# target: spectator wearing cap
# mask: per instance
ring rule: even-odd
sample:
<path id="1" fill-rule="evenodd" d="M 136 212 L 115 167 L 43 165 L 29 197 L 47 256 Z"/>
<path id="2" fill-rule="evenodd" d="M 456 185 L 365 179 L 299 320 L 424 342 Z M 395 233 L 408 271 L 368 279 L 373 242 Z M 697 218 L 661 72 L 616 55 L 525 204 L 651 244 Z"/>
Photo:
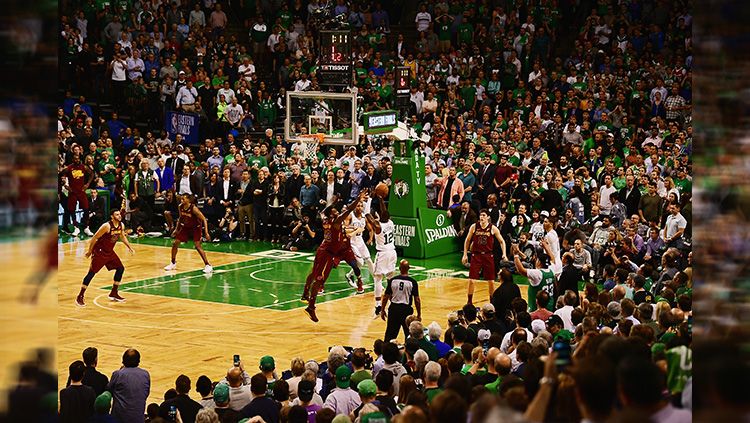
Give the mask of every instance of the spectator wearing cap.
<path id="1" fill-rule="evenodd" d="M 237 422 L 239 419 L 240 413 L 230 408 L 230 390 L 229 386 L 223 383 L 219 383 L 213 390 L 213 401 L 215 405 L 213 408 L 222 423 L 225 422 Z"/>
<path id="2" fill-rule="evenodd" d="M 433 321 L 428 327 L 428 334 L 430 342 L 434 345 L 437 350 L 439 359 L 445 357 L 451 349 L 451 346 L 444 342 L 440 340 L 442 333 L 442 329 L 437 322 Z"/>
<path id="3" fill-rule="evenodd" d="M 605 324 L 613 329 L 621 317 L 621 305 L 616 301 L 610 301 L 607 306 L 607 313 L 612 321 Z"/>
<path id="4" fill-rule="evenodd" d="M 546 320 L 546 329 L 554 338 L 559 332 L 565 328 L 565 324 L 562 318 L 558 315 L 555 314 L 551 316 Z"/>
<path id="5" fill-rule="evenodd" d="M 123 367 L 113 373 L 107 388 L 112 394 L 113 398 L 112 414 L 119 422 L 130 422 L 137 423 L 145 420 L 143 411 L 146 409 L 146 401 L 150 392 L 150 374 L 145 370 L 139 367 L 140 361 L 140 353 L 134 349 L 129 349 L 124 352 L 122 360 Z"/>
<path id="6" fill-rule="evenodd" d="M 361 400 L 356 392 L 350 388 L 350 378 L 352 373 L 348 366 L 342 365 L 335 370 L 335 380 L 336 386 L 327 397 L 323 407 L 332 409 L 338 414 L 348 415 L 361 404 Z"/>
<path id="7" fill-rule="evenodd" d="M 439 358 L 438 350 L 434 344 L 430 340 L 425 337 L 424 327 L 420 321 L 412 321 L 409 326 L 409 338 L 415 339 L 417 341 L 419 348 L 423 350 L 427 353 L 430 360 L 435 361 Z"/>
<path id="8" fill-rule="evenodd" d="M 503 337 L 509 329 L 505 325 L 505 323 L 498 320 L 495 311 L 495 305 L 488 303 L 482 306 L 479 314 L 480 324 L 480 329 L 486 329 L 492 334 L 498 334 Z"/>
<path id="9" fill-rule="evenodd" d="M 267 423 L 277 423 L 279 420 L 279 404 L 271 397 L 267 395 L 268 390 L 267 377 L 262 373 L 257 373 L 251 379 L 250 385 L 253 398 L 251 402 L 240 411 L 240 418 L 251 418 L 259 416 Z"/>
<path id="10" fill-rule="evenodd" d="M 60 422 L 71 423 L 86 421 L 93 415 L 96 395 L 92 387 L 87 386 L 82 383 L 86 367 L 83 361 L 75 360 L 69 367 L 69 376 L 70 382 L 69 386 L 61 390 L 59 395 L 60 401 Z"/>
<path id="11" fill-rule="evenodd" d="M 115 419 L 110 413 L 112 401 L 112 396 L 110 392 L 105 391 L 95 398 L 94 405 L 94 414 L 89 421 L 89 423 L 116 423 Z"/>
<path id="12" fill-rule="evenodd" d="M 175 389 L 177 393 L 175 397 L 165 401 L 159 406 L 159 416 L 165 419 L 169 418 L 170 407 L 175 406 L 179 412 L 183 422 L 188 423 L 194 422 L 198 411 L 203 408 L 200 404 L 189 397 L 189 392 L 191 388 L 191 381 L 189 377 L 185 375 L 179 375 L 175 382 Z"/>
<path id="13" fill-rule="evenodd" d="M 265 355 L 260 360 L 259 368 L 262 373 L 267 379 L 267 391 L 272 392 L 275 383 L 277 379 L 275 372 L 275 362 L 273 356 Z"/>
<path id="14" fill-rule="evenodd" d="M 301 380 L 298 385 L 297 391 L 298 393 L 298 405 L 304 407 L 307 413 L 308 423 L 316 423 L 316 415 L 319 410 L 322 409 L 322 406 L 313 402 L 315 383 L 310 380 Z"/>
<path id="15" fill-rule="evenodd" d="M 376 399 L 378 389 L 376 383 L 371 379 L 367 379 L 358 383 L 356 387 L 360 397 L 361 404 L 350 413 L 349 416 L 353 422 L 359 417 L 361 412 L 365 406 L 373 403 Z M 373 404 L 379 407 L 380 408 L 379 404 Z"/>

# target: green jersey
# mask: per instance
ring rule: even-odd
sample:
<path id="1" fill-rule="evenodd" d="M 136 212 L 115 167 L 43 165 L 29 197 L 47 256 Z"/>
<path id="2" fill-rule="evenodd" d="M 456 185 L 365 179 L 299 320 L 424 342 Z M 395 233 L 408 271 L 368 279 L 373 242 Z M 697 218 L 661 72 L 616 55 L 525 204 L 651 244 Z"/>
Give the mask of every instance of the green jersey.
<path id="1" fill-rule="evenodd" d="M 528 300 L 529 310 L 533 312 L 537 309 L 536 304 L 536 297 L 540 291 L 546 291 L 549 295 L 549 301 L 546 307 L 549 311 L 554 311 L 554 294 L 553 296 L 554 284 L 556 279 L 552 269 L 546 269 L 542 270 L 538 269 L 530 269 L 526 272 L 529 279 L 528 294 Z M 533 285 L 535 281 L 537 285 Z"/>
<path id="2" fill-rule="evenodd" d="M 458 38 L 459 42 L 464 42 L 468 44 L 472 42 L 474 27 L 469 23 L 461 23 L 458 28 Z"/>

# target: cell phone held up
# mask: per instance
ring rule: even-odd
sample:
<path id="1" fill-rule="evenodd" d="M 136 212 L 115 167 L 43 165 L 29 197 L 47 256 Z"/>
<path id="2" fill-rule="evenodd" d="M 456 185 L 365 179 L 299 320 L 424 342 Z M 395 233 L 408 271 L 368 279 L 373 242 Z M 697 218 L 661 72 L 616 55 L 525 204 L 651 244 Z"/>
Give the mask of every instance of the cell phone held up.
<path id="1" fill-rule="evenodd" d="M 239 367 L 240 365 L 240 355 L 236 354 L 233 357 L 233 364 L 235 367 Z"/>

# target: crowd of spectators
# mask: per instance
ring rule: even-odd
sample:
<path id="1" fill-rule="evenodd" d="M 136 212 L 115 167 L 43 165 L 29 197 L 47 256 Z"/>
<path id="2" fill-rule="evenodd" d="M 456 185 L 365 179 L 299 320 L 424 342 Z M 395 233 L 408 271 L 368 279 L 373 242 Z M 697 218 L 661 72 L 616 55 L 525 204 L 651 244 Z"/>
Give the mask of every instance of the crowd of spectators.
<path id="1" fill-rule="evenodd" d="M 292 358 L 288 369 L 282 370 L 271 355 L 260 358 L 258 374 L 250 375 L 239 360 L 222 375 L 199 375 L 194 383 L 185 373 L 176 377 L 175 386 L 164 393 L 162 402 L 146 405 L 150 392 L 150 373 L 139 367 L 140 354 L 131 348 L 123 354 L 123 366 L 108 378 L 97 370 L 97 348 L 90 347 L 70 366 L 68 386 L 60 392 L 60 421 L 83 422 L 239 422 L 381 422 L 609 421 L 616 418 L 632 421 L 690 422 L 692 405 L 691 328 L 685 316 L 692 316 L 690 301 L 682 297 L 673 308 L 667 299 L 655 305 L 626 298 L 624 289 L 613 294 L 588 286 L 579 302 L 572 291 L 565 292 L 564 304 L 542 321 L 537 313 L 528 314 L 526 302 L 519 295 L 511 299 L 508 310 L 498 311 L 491 302 L 478 309 L 468 305 L 448 316 L 445 332 L 436 321 L 426 327 L 412 315 L 408 320 L 409 333 L 404 343 L 376 341 L 371 349 L 333 346 L 324 362 Z M 513 286 L 512 278 L 503 283 Z"/>
<path id="2" fill-rule="evenodd" d="M 503 284 L 491 301 L 496 321 L 481 340 L 470 309 L 450 324 L 444 340 L 457 354 L 425 358 L 406 343 L 405 352 L 376 353 L 391 360 L 384 368 L 396 369 L 390 391 L 375 365 L 376 396 L 336 393 L 335 413 L 350 414 L 344 403 L 376 402 L 381 409 L 397 397 L 404 414 L 427 416 L 434 421 L 452 421 L 471 406 L 473 419 L 485 412 L 522 412 L 531 420 L 556 420 L 603 420 L 614 411 L 649 414 L 655 421 L 682 421 L 684 411 L 663 407 L 666 400 L 690 408 L 680 395 L 688 378 L 691 336 L 692 45 L 690 3 L 655 0 L 429 2 L 419 5 L 412 25 L 391 2 L 371 3 L 337 1 L 334 13 L 345 15 L 353 33 L 354 80 L 365 110 L 395 108 L 394 67 L 407 66 L 413 69 L 408 112 L 410 125 L 431 138 L 417 147 L 425 158 L 429 206 L 449 210 L 460 239 L 481 208 L 487 208 L 510 246 L 517 244 L 526 267 L 534 267 L 539 242 L 553 233 L 564 265 L 552 292 L 541 293 L 532 304 L 514 300 L 510 273 L 502 272 Z M 276 126 L 284 111 L 285 90 L 320 90 L 316 69 L 319 2 L 240 2 L 240 6 L 212 1 L 171 3 L 158 1 L 64 3 L 60 33 L 61 77 L 67 95 L 58 111 L 59 169 L 79 158 L 91 174 L 87 187 L 109 191 L 110 204 L 127 208 L 127 227 L 134 232 L 172 232 L 179 193 L 197 196 L 215 241 L 267 240 L 291 249 L 314 247 L 323 235 L 316 211 L 340 199 L 345 202 L 380 182 L 391 184 L 390 145 L 368 135 L 348 149 L 322 147 L 314 159 L 305 160 L 298 145 L 287 143 Z M 162 128 L 166 111 L 194 112 L 202 119 L 199 145 L 189 145 L 179 136 L 170 139 Z M 241 412 L 246 406 L 231 405 L 234 388 L 261 398 L 261 387 L 245 376 L 230 380 L 229 408 Z M 80 222 L 80 231 L 94 231 L 103 218 L 102 203 L 94 198 Z M 75 211 L 66 207 L 70 192 L 64 170 L 59 191 L 65 229 Z M 567 371 L 542 363 L 565 354 L 565 344 L 574 364 Z M 329 361 L 323 379 L 336 380 L 343 361 Z M 287 402 L 281 389 L 262 401 Z M 317 387 L 311 401 L 331 397 Z M 411 394 L 398 396 L 399 386 Z"/>

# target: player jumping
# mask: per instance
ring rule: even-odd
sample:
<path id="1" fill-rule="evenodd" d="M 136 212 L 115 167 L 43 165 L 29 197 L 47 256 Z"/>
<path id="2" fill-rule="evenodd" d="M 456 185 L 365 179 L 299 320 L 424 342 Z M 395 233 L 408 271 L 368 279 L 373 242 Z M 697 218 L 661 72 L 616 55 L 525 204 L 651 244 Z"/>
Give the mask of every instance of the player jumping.
<path id="1" fill-rule="evenodd" d="M 366 265 L 371 275 L 374 273 L 374 265 L 368 248 L 364 240 L 362 235 L 368 225 L 364 211 L 365 202 L 359 202 L 356 206 L 353 212 L 349 215 L 347 225 L 347 234 L 350 239 L 351 247 L 357 260 L 357 263 L 360 268 Z M 346 275 L 347 280 L 352 287 L 356 287 L 355 271 L 353 267 Z"/>
<path id="2" fill-rule="evenodd" d="M 124 227 L 120 210 L 116 209 L 111 212 L 111 219 L 100 227 L 89 242 L 88 248 L 85 257 L 91 257 L 91 262 L 89 270 L 83 281 L 80 291 L 76 299 L 76 305 L 80 307 L 85 307 L 84 296 L 86 289 L 95 275 L 102 267 L 106 266 L 108 270 L 115 270 L 112 289 L 108 296 L 111 301 L 122 302 L 126 300 L 118 294 L 118 288 L 124 272 L 124 267 L 118 256 L 114 251 L 114 247 L 119 239 L 124 243 L 131 254 L 134 252 L 124 233 Z"/>
<path id="3" fill-rule="evenodd" d="M 385 204 L 384 198 L 379 196 L 377 218 L 373 214 L 373 209 L 366 217 L 367 221 L 375 234 L 376 254 L 373 273 L 375 301 L 374 319 L 378 317 L 381 311 L 381 298 L 383 290 L 382 281 L 385 276 L 386 280 L 395 271 L 397 258 L 394 240 L 394 235 L 395 225 L 391 218 Z"/>
<path id="4" fill-rule="evenodd" d="M 192 237 L 195 247 L 205 265 L 203 272 L 212 274 L 213 270 L 202 247 L 201 238 L 205 233 L 205 239 L 210 239 L 207 220 L 200 210 L 195 206 L 193 197 L 189 194 L 185 194 L 181 196 L 179 210 L 179 216 L 174 235 L 175 239 L 172 246 L 171 253 L 171 263 L 163 268 L 166 271 L 176 270 L 176 257 L 179 246 L 182 242 L 187 242 L 190 237 Z"/>
<path id="5" fill-rule="evenodd" d="M 312 270 L 307 277 L 301 301 L 308 301 L 308 307 L 304 310 L 313 322 L 319 321 L 315 311 L 315 304 L 317 295 L 327 279 L 332 269 L 342 260 L 352 267 L 357 277 L 357 294 L 364 293 L 361 278 L 361 273 L 355 257 L 344 231 L 343 224 L 348 215 L 353 211 L 366 195 L 365 190 L 340 213 L 335 207 L 337 200 L 323 211 L 324 219 L 323 223 L 324 239 L 317 250 Z"/>
<path id="6" fill-rule="evenodd" d="M 483 208 L 479 213 L 479 219 L 478 223 L 472 224 L 470 228 L 465 241 L 462 262 L 465 266 L 469 264 L 468 252 L 471 247 L 472 256 L 470 261 L 469 282 L 467 296 L 467 304 L 471 305 L 474 291 L 475 281 L 481 277 L 488 281 L 488 289 L 490 302 L 494 291 L 494 282 L 496 279 L 496 273 L 494 257 L 494 240 L 497 239 L 503 256 L 503 260 L 507 260 L 507 255 L 505 251 L 505 243 L 499 229 L 490 222 L 489 211 Z"/>

